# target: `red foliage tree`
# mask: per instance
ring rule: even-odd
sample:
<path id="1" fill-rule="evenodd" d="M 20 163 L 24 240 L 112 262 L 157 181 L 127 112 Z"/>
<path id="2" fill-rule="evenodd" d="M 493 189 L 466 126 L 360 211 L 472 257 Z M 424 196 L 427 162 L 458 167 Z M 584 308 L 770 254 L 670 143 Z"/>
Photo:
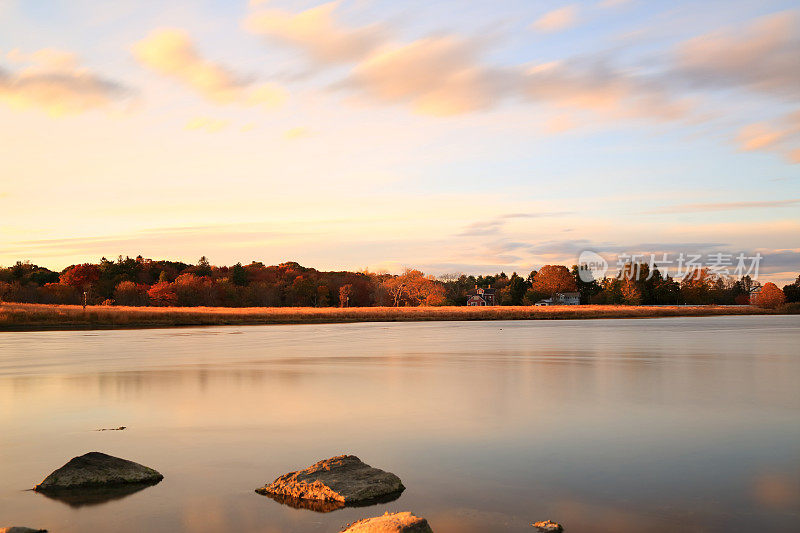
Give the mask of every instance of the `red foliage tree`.
<path id="1" fill-rule="evenodd" d="M 100 274 L 99 268 L 97 265 L 85 263 L 87 264 L 76 265 L 64 271 L 60 276 L 60 283 L 64 285 L 68 285 L 82 290 L 86 290 L 95 284 L 99 280 Z"/>
<path id="2" fill-rule="evenodd" d="M 151 303 L 158 306 L 174 306 L 177 302 L 178 298 L 173 286 L 168 282 L 158 282 L 150 287 L 147 293 Z"/>

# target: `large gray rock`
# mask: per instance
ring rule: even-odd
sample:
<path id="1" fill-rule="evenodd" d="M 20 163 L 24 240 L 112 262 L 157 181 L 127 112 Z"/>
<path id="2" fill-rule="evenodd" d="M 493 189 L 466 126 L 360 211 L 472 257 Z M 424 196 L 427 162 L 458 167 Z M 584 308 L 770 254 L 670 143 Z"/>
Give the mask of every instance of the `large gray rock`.
<path id="1" fill-rule="evenodd" d="M 35 491 L 45 492 L 67 489 L 126 484 L 153 484 L 162 480 L 164 476 L 155 470 L 137 463 L 98 452 L 90 452 L 85 455 L 73 458 L 63 466 L 53 472 L 40 483 L 34 487 Z"/>
<path id="2" fill-rule="evenodd" d="M 362 462 L 358 457 L 350 455 L 343 455 L 320 461 L 308 468 L 281 476 L 271 483 L 255 491 L 277 499 L 310 500 L 338 502 L 348 505 L 384 499 L 393 495 L 399 495 L 404 489 L 400 479 L 394 474 L 372 467 Z"/>
<path id="3" fill-rule="evenodd" d="M 342 533 L 433 533 L 426 519 L 414 516 L 411 512 L 387 513 L 382 516 L 360 520 L 350 525 L 343 530 Z"/>
<path id="4" fill-rule="evenodd" d="M 0 527 L 0 533 L 47 533 L 47 530 L 43 529 L 37 529 L 25 527 L 17 526 L 12 526 L 10 527 Z"/>

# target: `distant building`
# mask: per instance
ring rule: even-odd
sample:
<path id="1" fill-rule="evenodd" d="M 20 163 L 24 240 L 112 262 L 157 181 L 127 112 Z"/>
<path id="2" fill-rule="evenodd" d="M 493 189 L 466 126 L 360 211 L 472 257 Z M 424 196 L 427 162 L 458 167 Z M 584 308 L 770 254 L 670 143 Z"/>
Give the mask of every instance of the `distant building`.
<path id="1" fill-rule="evenodd" d="M 763 288 L 759 286 L 752 289 L 751 290 L 749 294 L 749 304 L 752 305 L 757 305 L 759 297 L 760 297 L 762 289 Z"/>
<path id="2" fill-rule="evenodd" d="M 478 288 L 477 285 L 475 289 L 467 294 L 467 306 L 492 306 L 497 305 L 496 296 L 496 289 L 490 288 Z"/>
<path id="3" fill-rule="evenodd" d="M 558 293 L 552 298 L 540 300 L 535 303 L 536 306 L 563 305 L 580 305 L 580 292 L 568 292 L 566 293 Z"/>

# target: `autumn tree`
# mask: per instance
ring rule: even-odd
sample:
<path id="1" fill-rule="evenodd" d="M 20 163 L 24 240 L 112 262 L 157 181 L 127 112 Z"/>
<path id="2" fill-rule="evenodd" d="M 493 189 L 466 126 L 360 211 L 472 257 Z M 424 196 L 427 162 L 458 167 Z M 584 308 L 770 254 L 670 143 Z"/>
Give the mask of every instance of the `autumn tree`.
<path id="1" fill-rule="evenodd" d="M 177 277 L 172 285 L 175 294 L 177 298 L 177 304 L 181 306 L 212 306 L 216 304 L 213 284 L 210 278 L 203 276 L 198 276 L 188 272 L 182 274 Z"/>
<path id="2" fill-rule="evenodd" d="M 408 289 L 406 282 L 401 276 L 392 276 L 382 282 L 382 286 L 390 298 L 394 307 L 399 307 L 400 304 L 404 299 Z"/>
<path id="3" fill-rule="evenodd" d="M 317 287 L 316 302 L 316 307 L 328 307 L 330 304 L 330 288 L 326 285 L 320 285 Z"/>
<path id="4" fill-rule="evenodd" d="M 628 278 L 621 280 L 621 294 L 623 303 L 630 305 L 640 305 L 642 300 L 642 295 L 636 283 L 633 279 Z"/>
<path id="5" fill-rule="evenodd" d="M 769 282 L 764 284 L 756 300 L 755 305 L 764 308 L 774 309 L 782 305 L 785 301 L 785 296 L 782 290 L 773 283 Z"/>
<path id="6" fill-rule="evenodd" d="M 699 268 L 688 272 L 680 282 L 680 291 L 683 301 L 688 304 L 707 304 L 711 303 L 711 296 L 710 292 L 713 286 L 715 280 L 712 274 L 705 268 Z"/>
<path id="7" fill-rule="evenodd" d="M 0 281 L 0 302 L 2 302 L 4 297 L 9 293 L 11 292 L 12 285 L 9 283 L 4 281 Z"/>
<path id="8" fill-rule="evenodd" d="M 164 281 L 160 281 L 150 287 L 148 291 L 148 296 L 151 303 L 158 306 L 172 306 L 176 305 L 178 299 L 174 289 L 171 283 Z"/>
<path id="9" fill-rule="evenodd" d="M 143 284 L 138 284 L 131 281 L 123 281 L 116 286 L 114 290 L 114 299 L 116 304 L 126 306 L 143 306 L 147 305 L 149 300 L 148 295 L 148 286 Z"/>
<path id="10" fill-rule="evenodd" d="M 344 284 L 339 289 L 339 303 L 340 307 L 348 307 L 350 298 L 351 297 L 353 288 L 351 284 Z"/>
<path id="11" fill-rule="evenodd" d="M 98 281 L 100 275 L 99 266 L 87 263 L 86 264 L 76 265 L 65 270 L 60 277 L 60 283 L 64 285 L 68 285 L 76 288 L 80 290 L 87 290 Z"/>
<path id="12" fill-rule="evenodd" d="M 48 283 L 38 289 L 40 303 L 53 304 L 76 304 L 80 301 L 79 290 L 74 286 L 61 283 Z"/>
<path id="13" fill-rule="evenodd" d="M 401 304 L 413 306 L 426 305 L 443 305 L 446 300 L 446 292 L 444 286 L 433 277 L 424 275 L 420 270 L 407 269 L 400 275 L 387 278 L 382 285 L 390 296 L 395 307 Z"/>
<path id="14" fill-rule="evenodd" d="M 536 293 L 545 294 L 552 298 L 559 293 L 572 292 L 577 290 L 574 277 L 566 267 L 561 265 L 544 265 L 535 275 L 530 289 Z"/>

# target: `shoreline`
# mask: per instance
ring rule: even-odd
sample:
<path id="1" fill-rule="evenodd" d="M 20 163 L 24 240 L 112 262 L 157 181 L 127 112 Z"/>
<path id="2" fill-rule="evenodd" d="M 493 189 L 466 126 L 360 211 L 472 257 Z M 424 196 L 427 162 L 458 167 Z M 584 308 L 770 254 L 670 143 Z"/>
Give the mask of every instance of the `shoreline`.
<path id="1" fill-rule="evenodd" d="M 449 307 L 401 307 L 301 308 L 296 307 L 252 308 L 194 307 L 140 307 L 88 306 L 85 310 L 80 306 L 9 303 L 0 303 L 0 332 L 23 331 L 138 329 L 233 325 L 239 326 L 376 322 L 502 320 L 555 320 L 645 318 L 751 315 L 779 315 L 779 311 L 747 306 L 622 306 L 598 305 L 537 307 L 533 306 Z"/>

